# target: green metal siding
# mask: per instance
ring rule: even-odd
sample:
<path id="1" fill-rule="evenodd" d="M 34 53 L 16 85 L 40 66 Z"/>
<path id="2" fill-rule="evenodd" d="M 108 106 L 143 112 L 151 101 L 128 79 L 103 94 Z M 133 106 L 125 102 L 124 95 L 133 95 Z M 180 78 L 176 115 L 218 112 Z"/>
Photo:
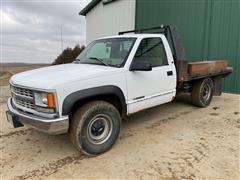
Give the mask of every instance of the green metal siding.
<path id="1" fill-rule="evenodd" d="M 168 24 L 175 25 L 180 33 L 186 52 L 187 58 L 193 61 L 219 59 L 227 59 L 230 66 L 234 67 L 234 73 L 227 78 L 224 83 L 224 92 L 240 93 L 240 62 L 240 0 L 136 0 L 136 28 L 143 28 L 147 27 L 158 26 L 161 24 Z"/>

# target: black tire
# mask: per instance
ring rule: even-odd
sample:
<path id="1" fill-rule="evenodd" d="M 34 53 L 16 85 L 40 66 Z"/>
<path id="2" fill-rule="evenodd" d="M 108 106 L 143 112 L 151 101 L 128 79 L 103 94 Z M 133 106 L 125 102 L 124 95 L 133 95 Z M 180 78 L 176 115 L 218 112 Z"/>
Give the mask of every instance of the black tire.
<path id="1" fill-rule="evenodd" d="M 208 78 L 198 81 L 193 85 L 191 94 L 192 104 L 193 104 L 199 107 L 204 107 L 208 106 L 211 102 L 213 95 L 213 83 L 212 79 Z"/>
<path id="2" fill-rule="evenodd" d="M 111 104 L 104 101 L 94 101 L 86 104 L 79 108 L 73 115 L 70 123 L 69 134 L 71 141 L 78 150 L 88 155 L 96 155 L 101 154 L 109 150 L 113 145 L 116 141 L 119 135 L 120 131 L 121 123 L 121 119 L 118 110 Z"/>

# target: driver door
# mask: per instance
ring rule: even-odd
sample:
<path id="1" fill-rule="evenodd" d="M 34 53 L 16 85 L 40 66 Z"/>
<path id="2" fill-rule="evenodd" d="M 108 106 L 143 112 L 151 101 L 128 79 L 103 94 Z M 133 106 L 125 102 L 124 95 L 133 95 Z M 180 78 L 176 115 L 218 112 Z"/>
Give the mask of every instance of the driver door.
<path id="1" fill-rule="evenodd" d="M 146 63 L 150 63 L 152 67 L 152 71 L 129 71 L 126 76 L 127 81 L 128 103 L 127 101 L 128 107 L 128 112 L 133 113 L 143 109 L 158 105 L 164 103 L 171 101 L 173 97 L 173 91 L 175 91 L 175 85 L 171 82 L 176 81 L 176 75 L 173 74 L 175 69 L 174 64 L 169 64 L 168 60 L 162 40 L 160 37 L 152 38 L 146 38 L 141 41 L 132 62 L 133 63 L 136 61 Z"/>

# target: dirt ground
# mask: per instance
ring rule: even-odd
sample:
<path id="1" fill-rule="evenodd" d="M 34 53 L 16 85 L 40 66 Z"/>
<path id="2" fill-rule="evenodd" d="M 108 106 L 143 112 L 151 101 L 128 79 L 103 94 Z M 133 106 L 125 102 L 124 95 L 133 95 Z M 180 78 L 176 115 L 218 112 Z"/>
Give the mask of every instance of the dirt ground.
<path id="1" fill-rule="evenodd" d="M 178 179 L 240 179 L 240 95 L 224 94 L 219 97 L 214 97 L 212 104 L 206 108 L 197 108 L 191 105 L 189 101 L 189 97 L 185 95 L 179 96 L 175 102 L 167 104 L 144 111 L 134 115 L 123 121 L 123 125 L 120 137 L 116 144 L 109 152 L 97 157 L 90 158 L 76 151 L 68 139 L 68 135 L 51 136 L 26 127 L 14 129 L 7 123 L 5 115 L 6 108 L 6 100 L 10 96 L 9 87 L 6 86 L 11 75 L 22 71 L 40 67 L 43 65 L 34 65 L 28 66 L 24 65 L 9 65 L 0 68 L 0 148 L 1 154 L 0 166 L 0 180 L 11 179 L 132 179 L 163 179 L 167 180 Z"/>
<path id="2" fill-rule="evenodd" d="M 240 95 L 224 94 L 220 97 L 214 97 L 212 104 L 206 108 L 197 108 L 189 104 L 189 96 L 180 96 L 176 102 L 170 103 L 144 111 L 130 117 L 124 121 L 119 140 L 110 151 L 100 156 L 90 158 L 76 151 L 69 141 L 67 135 L 51 136 L 26 127 L 14 129 L 7 123 L 5 115 L 6 105 L 6 99 L 9 94 L 8 90 L 8 86 L 0 86 L 3 96 L 0 104 L 1 132 L 0 130 L 1 170 L 0 174 L 2 180 L 11 179 L 123 179 L 164 179 L 168 180 L 177 179 L 240 179 L 240 173 L 239 167 L 240 119 L 239 108 L 240 100 Z"/>
<path id="3" fill-rule="evenodd" d="M 15 63 L 11 63 L 1 64 L 0 62 L 0 86 L 4 86 L 8 85 L 9 79 L 12 75 L 17 73 L 25 71 L 42 67 L 49 66 L 49 64 L 31 64 Z"/>

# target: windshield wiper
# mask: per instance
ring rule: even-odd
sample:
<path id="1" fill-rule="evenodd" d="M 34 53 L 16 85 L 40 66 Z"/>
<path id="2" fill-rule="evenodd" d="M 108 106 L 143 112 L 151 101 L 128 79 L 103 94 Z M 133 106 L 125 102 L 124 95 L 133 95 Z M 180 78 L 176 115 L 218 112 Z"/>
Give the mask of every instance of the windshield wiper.
<path id="1" fill-rule="evenodd" d="M 104 62 L 101 58 L 93 57 L 89 57 L 89 59 L 91 59 L 96 60 L 100 62 L 106 66 L 110 66 L 110 65 Z"/>
<path id="2" fill-rule="evenodd" d="M 80 59 L 76 59 L 72 62 L 79 64 L 80 63 Z"/>

